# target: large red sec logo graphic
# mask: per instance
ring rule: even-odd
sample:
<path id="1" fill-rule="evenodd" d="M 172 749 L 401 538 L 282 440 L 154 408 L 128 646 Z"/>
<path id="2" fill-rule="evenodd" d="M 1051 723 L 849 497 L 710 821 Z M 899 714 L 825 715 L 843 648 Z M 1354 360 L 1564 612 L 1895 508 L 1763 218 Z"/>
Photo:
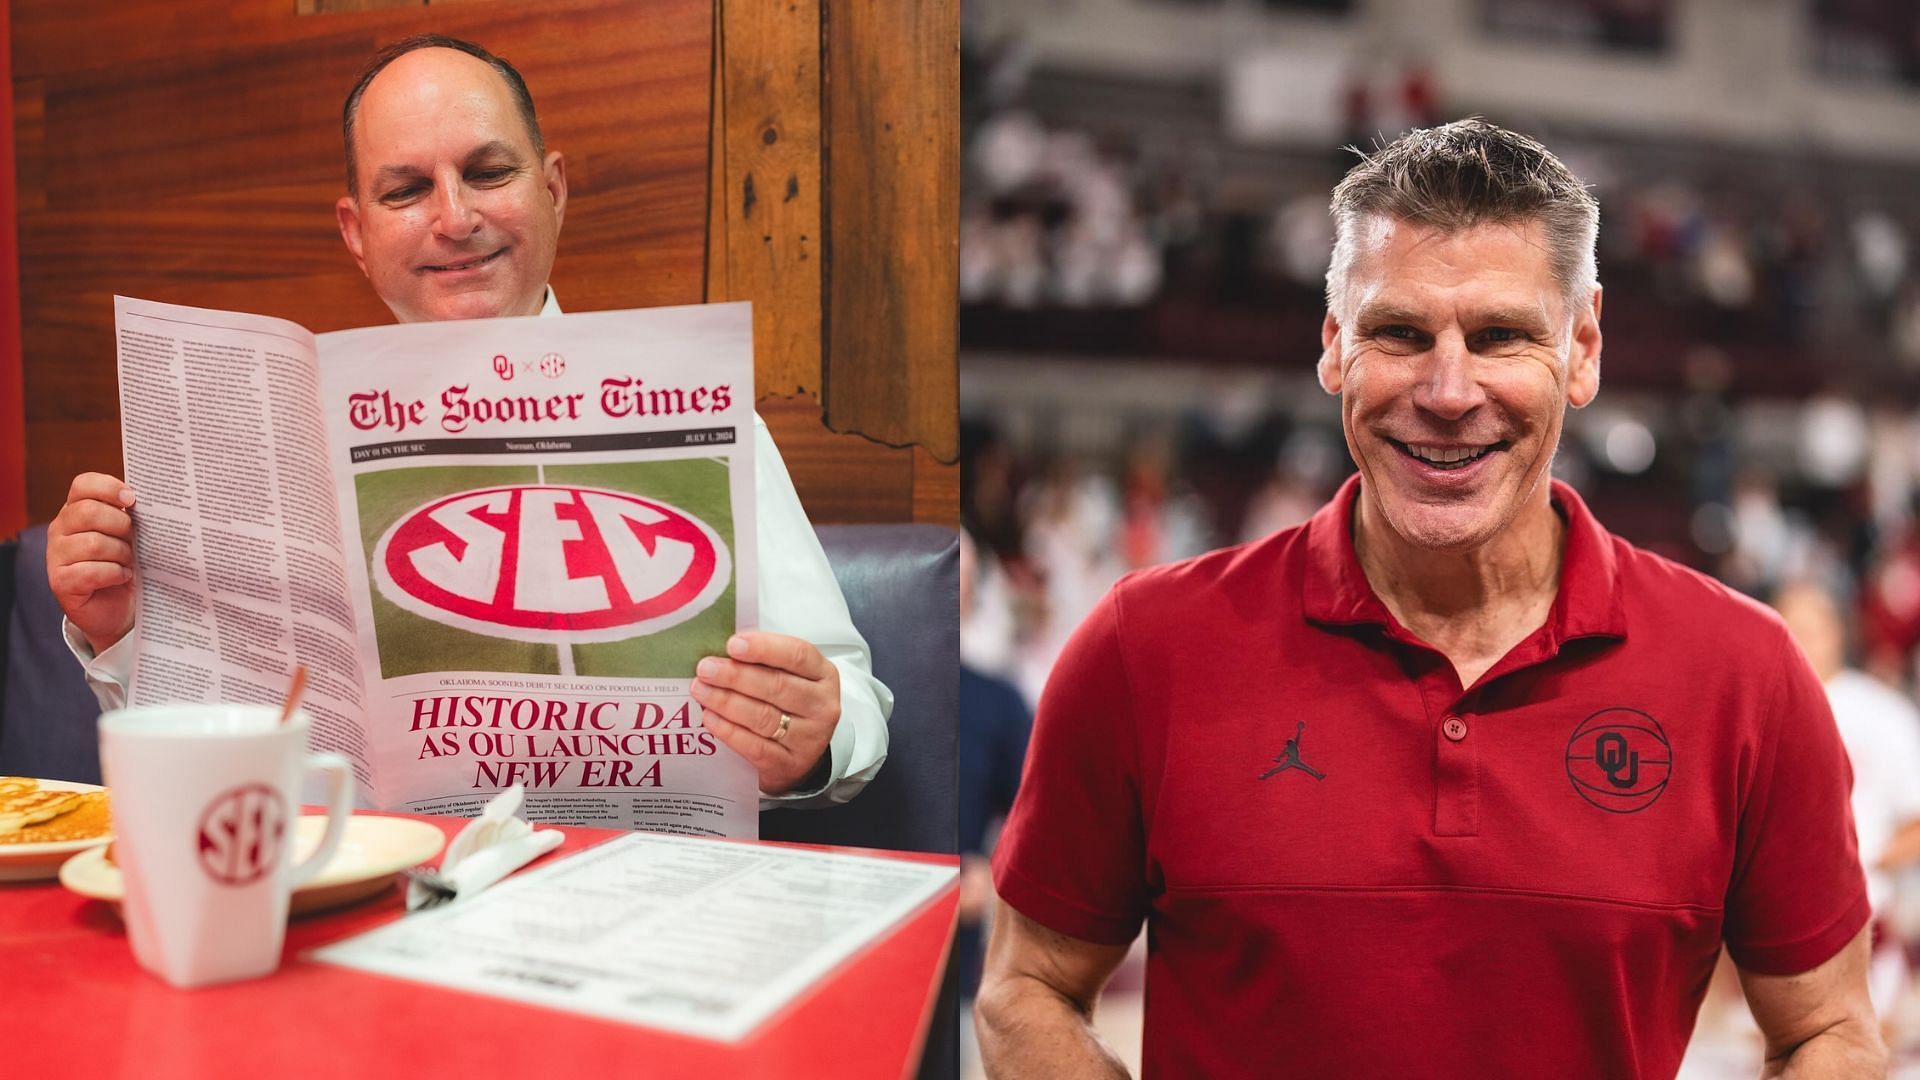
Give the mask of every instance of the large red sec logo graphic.
<path id="1" fill-rule="evenodd" d="M 202 812 L 198 826 L 197 851 L 202 870 L 221 885 L 244 886 L 260 880 L 278 865 L 281 847 L 285 839 L 288 815 L 286 805 L 276 789 L 256 782 L 233 788 L 215 797 Z"/>
<path id="2" fill-rule="evenodd" d="M 467 491 L 437 499 L 400 518 L 378 541 L 373 556 L 375 582 L 384 597 L 407 611 L 465 630 L 513 639 L 563 643 L 608 642 L 653 633 L 681 623 L 713 605 L 731 580 L 731 559 L 725 543 L 708 524 L 670 504 L 617 491 L 556 485 L 518 485 Z"/>
<path id="3" fill-rule="evenodd" d="M 1633 708 L 1615 707 L 1597 711 L 1577 726 L 1566 747 L 1566 769 L 1576 792 L 1590 804 L 1613 813 L 1633 813 L 1650 807 L 1666 789 L 1672 773 L 1672 747 L 1660 724 L 1648 714 Z"/>

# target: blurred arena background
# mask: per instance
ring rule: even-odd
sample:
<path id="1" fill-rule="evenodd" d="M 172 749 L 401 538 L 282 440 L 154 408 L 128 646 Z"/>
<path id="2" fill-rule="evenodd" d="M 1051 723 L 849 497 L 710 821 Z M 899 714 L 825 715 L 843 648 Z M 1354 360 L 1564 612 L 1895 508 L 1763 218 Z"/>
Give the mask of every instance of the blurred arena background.
<path id="1" fill-rule="evenodd" d="M 1006 679 L 1030 706 L 1062 641 L 1102 592 L 1126 570 L 1253 538 L 1304 520 L 1350 471 L 1335 403 L 1313 380 L 1331 229 L 1326 200 L 1352 153 L 1415 126 L 1477 114 L 1543 139 L 1600 197 L 1605 346 L 1600 399 L 1570 417 L 1555 469 L 1616 533 L 1766 600 L 1796 584 L 1830 600 L 1850 663 L 1899 695 L 1869 723 L 1881 761 L 1856 799 L 1864 849 L 1879 849 L 1876 996 L 1903 1075 L 1920 1076 L 1920 999 L 1908 974 L 1920 940 L 1920 875 L 1908 870 L 1920 795 L 1920 731 L 1912 706 L 1920 612 L 1920 5 L 1909 0 L 969 0 L 963 11 L 964 182 L 961 231 L 962 515 L 978 550 L 963 607 L 962 654 L 969 669 Z M 1760 1044 L 1731 984 L 1718 984 L 1702 1014 L 1683 1077 L 1753 1076 Z M 1137 1061 L 1139 971 L 1125 968 L 1102 1010 L 1117 1047 Z M 963 715 L 980 818 L 998 806 L 983 724 Z"/>

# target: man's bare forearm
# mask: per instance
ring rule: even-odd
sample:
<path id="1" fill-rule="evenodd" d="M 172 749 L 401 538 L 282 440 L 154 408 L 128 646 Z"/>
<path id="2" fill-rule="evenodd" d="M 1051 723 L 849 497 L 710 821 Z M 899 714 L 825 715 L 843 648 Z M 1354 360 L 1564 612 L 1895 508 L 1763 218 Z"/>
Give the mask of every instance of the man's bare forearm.
<path id="1" fill-rule="evenodd" d="M 995 1080 L 1116 1080 L 1129 1076 L 1119 1057 L 1102 1041 L 1092 1025 L 1092 1002 L 1078 1003 L 1036 979 L 1012 977 L 983 986 L 975 1006 L 976 1029 L 986 1073 Z"/>
<path id="2" fill-rule="evenodd" d="M 1855 1080 L 1859 1078 L 1883 1078 L 1887 1076 L 1889 1065 L 1885 1046 L 1876 1027 L 1871 1023 L 1859 1020 L 1849 1020 L 1830 1027 L 1783 1053 L 1769 1056 L 1763 1067 L 1762 1080 Z"/>

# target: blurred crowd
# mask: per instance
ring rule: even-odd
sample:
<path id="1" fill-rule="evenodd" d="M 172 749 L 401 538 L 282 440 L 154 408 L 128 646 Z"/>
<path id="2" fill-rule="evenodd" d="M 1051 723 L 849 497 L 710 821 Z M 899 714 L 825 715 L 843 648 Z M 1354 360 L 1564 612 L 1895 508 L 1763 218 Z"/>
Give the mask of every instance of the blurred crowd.
<path id="1" fill-rule="evenodd" d="M 1220 167 L 1208 147 L 1171 137 L 1146 138 L 1051 124 L 1016 103 L 987 110 L 969 141 L 961 236 L 960 298 L 980 319 L 992 310 L 1140 308 L 1174 296 L 1205 296 L 1217 303 L 1311 303 L 1323 280 L 1331 239 L 1326 197 L 1351 155 L 1298 162 L 1255 200 L 1242 181 L 1223 193 Z M 1605 208 L 1600 248 L 1607 281 L 1636 311 L 1685 312 L 1704 338 L 1725 343 L 1761 342 L 1804 348 L 1844 345 L 1854 356 L 1841 366 L 1877 376 L 1896 369 L 1911 390 L 1920 380 L 1920 283 L 1913 247 L 1920 230 L 1920 210 L 1893 179 L 1852 187 L 1836 166 L 1771 177 L 1729 172 L 1708 152 L 1680 155 L 1655 169 L 1636 170 L 1634 149 L 1597 141 L 1567 140 L 1568 163 L 1593 184 Z M 1365 148 L 1376 133 L 1437 116 L 1426 75 L 1415 66 L 1382 90 L 1355 84 L 1352 143 Z"/>
<path id="2" fill-rule="evenodd" d="M 1860 664 L 1892 685 L 1911 689 L 1920 633 L 1920 413 L 1825 394 L 1803 402 L 1752 404 L 1728 399 L 1725 369 L 1707 351 L 1696 361 L 1692 391 L 1677 399 L 1627 398 L 1571 416 L 1555 472 L 1582 491 L 1603 519 L 1633 540 L 1764 599 L 1792 582 L 1820 582 L 1852 616 L 1851 640 Z M 1058 401 L 998 402 L 993 414 L 1002 420 L 1027 412 L 1020 442 L 978 414 L 963 423 L 963 517 L 983 551 L 977 602 L 968 617 L 962 648 L 976 667 L 1005 674 L 1035 695 L 1062 639 L 1114 580 L 1131 569 L 1253 539 L 1305 520 L 1351 471 L 1332 398 L 1304 418 L 1298 404 L 1239 415 L 1200 405 L 1177 415 L 1140 415 L 1118 445 L 1099 452 L 1048 445 L 1072 406 Z M 1276 400 L 1320 393 L 1310 382 L 1274 382 Z"/>

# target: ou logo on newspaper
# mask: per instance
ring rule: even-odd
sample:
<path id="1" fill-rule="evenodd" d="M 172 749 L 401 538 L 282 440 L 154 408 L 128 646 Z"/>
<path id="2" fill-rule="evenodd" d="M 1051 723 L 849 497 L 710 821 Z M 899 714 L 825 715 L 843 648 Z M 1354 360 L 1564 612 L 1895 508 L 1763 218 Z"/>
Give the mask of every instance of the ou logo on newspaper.
<path id="1" fill-rule="evenodd" d="M 617 491 L 556 485 L 516 485 L 461 492 L 435 500 L 406 514 L 379 539 L 373 557 L 375 583 L 383 595 L 402 609 L 460 629 L 518 640 L 563 643 L 609 642 L 653 633 L 681 623 L 713 605 L 731 580 L 731 559 L 725 543 L 707 523 L 670 504 Z"/>

